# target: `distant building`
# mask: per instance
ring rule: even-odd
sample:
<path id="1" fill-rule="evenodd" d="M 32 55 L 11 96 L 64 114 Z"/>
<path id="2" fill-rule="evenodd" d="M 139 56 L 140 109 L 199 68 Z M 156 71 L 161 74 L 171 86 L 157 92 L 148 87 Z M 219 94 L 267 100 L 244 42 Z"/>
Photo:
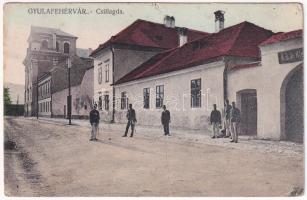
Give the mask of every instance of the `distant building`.
<path id="1" fill-rule="evenodd" d="M 93 84 L 89 84 L 88 78 L 93 76 L 91 76 L 93 61 L 89 56 L 91 49 L 76 49 L 76 41 L 77 37 L 57 29 L 41 27 L 32 27 L 28 42 L 29 42 L 29 46 L 27 56 L 24 62 L 26 67 L 25 102 L 25 108 L 26 116 L 36 115 L 38 111 L 39 116 L 62 117 L 67 117 L 68 75 L 67 63 L 69 58 L 72 64 L 71 69 L 71 78 L 72 110 L 72 117 L 79 118 L 87 117 L 88 113 L 88 109 L 92 106 L 93 90 Z M 82 82 L 84 77 L 87 80 L 86 83 Z M 94 83 L 91 79 L 89 83 Z M 81 88 L 83 88 L 82 93 L 81 92 Z M 38 109 L 36 108 L 38 104 Z"/>
<path id="2" fill-rule="evenodd" d="M 23 63 L 25 66 L 25 116 L 33 116 L 37 114 L 37 107 L 38 103 L 37 94 L 37 79 L 46 72 L 48 72 L 53 66 L 53 64 L 64 60 L 71 56 L 76 54 L 76 43 L 77 37 L 68 33 L 64 32 L 59 29 L 49 28 L 43 27 L 31 26 L 31 31 L 28 40 L 28 46 L 26 58 L 25 58 Z"/>

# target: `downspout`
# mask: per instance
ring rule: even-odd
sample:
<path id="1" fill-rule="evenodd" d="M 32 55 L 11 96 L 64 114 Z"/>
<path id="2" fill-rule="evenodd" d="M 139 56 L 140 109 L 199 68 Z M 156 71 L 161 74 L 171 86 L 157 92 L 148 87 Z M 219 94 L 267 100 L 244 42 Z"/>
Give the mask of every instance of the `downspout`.
<path id="1" fill-rule="evenodd" d="M 226 58 L 224 56 L 223 61 L 225 65 L 223 73 L 223 101 L 224 99 L 223 103 L 225 106 L 225 100 L 228 99 L 228 94 L 227 90 L 228 86 L 228 62 Z"/>
<path id="2" fill-rule="evenodd" d="M 114 123 L 115 121 L 115 94 L 114 79 L 114 52 L 113 45 L 111 45 L 110 48 L 111 48 L 112 56 L 112 118 L 111 123 Z"/>

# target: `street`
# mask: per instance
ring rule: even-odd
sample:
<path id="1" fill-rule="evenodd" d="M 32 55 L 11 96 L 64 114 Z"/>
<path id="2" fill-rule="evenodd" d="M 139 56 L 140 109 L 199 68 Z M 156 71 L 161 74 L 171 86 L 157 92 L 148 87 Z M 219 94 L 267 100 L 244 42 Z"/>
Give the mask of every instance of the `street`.
<path id="1" fill-rule="evenodd" d="M 123 131 L 106 129 L 101 126 L 97 142 L 89 142 L 90 126 L 67 125 L 58 123 L 49 123 L 21 117 L 17 118 L 5 117 L 4 121 L 5 143 L 4 159 L 5 165 L 5 195 L 10 196 L 289 196 L 293 190 L 304 188 L 304 162 L 303 145 L 294 147 L 299 149 L 298 153 L 293 151 L 271 152 L 236 147 L 233 145 L 248 145 L 254 141 L 246 141 L 236 144 L 229 144 L 220 140 L 224 145 L 210 144 L 210 136 L 201 136 L 209 143 L 197 142 L 176 136 L 162 136 L 162 130 L 153 134 L 146 133 L 139 128 L 134 137 L 121 138 Z"/>

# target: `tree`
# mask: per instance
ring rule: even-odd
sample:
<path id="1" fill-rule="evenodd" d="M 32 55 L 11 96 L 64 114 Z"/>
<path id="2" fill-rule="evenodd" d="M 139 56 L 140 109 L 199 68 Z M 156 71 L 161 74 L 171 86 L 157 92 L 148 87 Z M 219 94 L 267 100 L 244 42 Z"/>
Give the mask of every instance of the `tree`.
<path id="1" fill-rule="evenodd" d="M 8 115 L 9 105 L 11 105 L 11 100 L 9 92 L 9 88 L 4 88 L 4 95 L 3 93 L 4 99 L 4 110 L 5 116 L 7 113 Z"/>
<path id="2" fill-rule="evenodd" d="M 11 102 L 11 98 L 9 92 L 9 88 L 4 88 L 4 105 L 9 105 L 13 102 Z"/>

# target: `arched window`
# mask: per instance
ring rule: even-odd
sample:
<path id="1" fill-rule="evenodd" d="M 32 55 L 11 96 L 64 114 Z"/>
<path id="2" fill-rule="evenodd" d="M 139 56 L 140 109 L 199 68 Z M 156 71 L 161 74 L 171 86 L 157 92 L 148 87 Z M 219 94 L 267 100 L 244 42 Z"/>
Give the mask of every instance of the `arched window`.
<path id="1" fill-rule="evenodd" d="M 47 49 L 48 47 L 48 42 L 46 40 L 42 41 L 42 45 L 41 43 L 42 49 Z"/>
<path id="2" fill-rule="evenodd" d="M 59 52 L 59 42 L 56 42 L 56 51 Z"/>
<path id="3" fill-rule="evenodd" d="M 67 54 L 69 53 L 69 49 L 70 47 L 69 43 L 64 43 L 64 53 L 68 53 Z"/>

